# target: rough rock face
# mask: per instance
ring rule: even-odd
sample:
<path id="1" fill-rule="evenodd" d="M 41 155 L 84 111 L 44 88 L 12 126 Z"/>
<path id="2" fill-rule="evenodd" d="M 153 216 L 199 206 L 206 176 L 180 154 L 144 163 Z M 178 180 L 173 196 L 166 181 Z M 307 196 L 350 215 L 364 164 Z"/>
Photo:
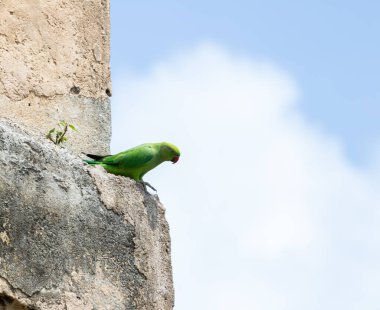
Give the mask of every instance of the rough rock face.
<path id="1" fill-rule="evenodd" d="M 109 0 L 28 0 L 24 1 L 14 0 L 0 0 L 0 116 L 4 116 L 29 126 L 44 133 L 56 125 L 58 121 L 63 120 L 76 125 L 80 132 L 71 138 L 68 147 L 77 152 L 91 151 L 103 154 L 109 152 L 110 130 L 110 106 L 109 97 L 111 93 L 109 58 Z"/>
<path id="2" fill-rule="evenodd" d="M 145 193 L 141 186 L 131 179 L 110 175 L 100 168 L 89 167 L 69 151 L 35 135 L 9 121 L 0 119 L 0 303 L 0 309 L 22 309 L 61 310 L 144 309 L 173 309 L 173 291 L 170 258 L 170 241 L 168 225 L 164 217 L 165 210 L 156 196 Z"/>

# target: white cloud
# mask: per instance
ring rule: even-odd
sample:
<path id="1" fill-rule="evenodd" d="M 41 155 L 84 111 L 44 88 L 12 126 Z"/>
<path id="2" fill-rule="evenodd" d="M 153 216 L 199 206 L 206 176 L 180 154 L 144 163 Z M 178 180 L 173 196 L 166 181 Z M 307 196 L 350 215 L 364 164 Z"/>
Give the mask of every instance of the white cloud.
<path id="1" fill-rule="evenodd" d="M 113 116 L 114 131 L 113 150 L 118 151 L 144 142 L 167 141 L 177 144 L 183 153 L 178 164 L 161 166 L 149 173 L 145 178 L 157 188 L 167 208 L 167 214 L 171 228 L 177 309 L 255 309 L 259 310 L 306 309 L 373 309 L 380 308 L 379 277 L 370 275 L 380 274 L 380 211 L 379 178 L 373 173 L 357 169 L 345 158 L 339 141 L 309 123 L 297 109 L 299 92 L 293 79 L 272 64 L 232 55 L 217 46 L 207 44 L 158 64 L 144 76 L 126 76 L 124 80 L 114 81 Z"/>

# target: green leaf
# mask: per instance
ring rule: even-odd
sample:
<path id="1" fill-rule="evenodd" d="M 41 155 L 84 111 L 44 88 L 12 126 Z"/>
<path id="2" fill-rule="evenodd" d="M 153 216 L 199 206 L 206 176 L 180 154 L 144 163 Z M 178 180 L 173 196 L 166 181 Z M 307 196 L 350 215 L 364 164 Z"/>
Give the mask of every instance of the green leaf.
<path id="1" fill-rule="evenodd" d="M 68 124 L 69 128 L 73 129 L 72 130 L 77 132 L 78 131 L 74 125 L 70 124 L 69 125 Z"/>

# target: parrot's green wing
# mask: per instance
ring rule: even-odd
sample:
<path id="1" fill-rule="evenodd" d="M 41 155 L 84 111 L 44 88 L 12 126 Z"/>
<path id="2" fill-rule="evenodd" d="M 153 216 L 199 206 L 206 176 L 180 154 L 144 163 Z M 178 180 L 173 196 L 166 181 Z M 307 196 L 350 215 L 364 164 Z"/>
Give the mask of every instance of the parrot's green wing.
<path id="1" fill-rule="evenodd" d="M 153 159 L 156 154 L 156 152 L 150 145 L 146 144 L 125 151 L 114 155 L 104 157 L 101 161 L 101 163 L 106 164 L 110 166 L 115 166 L 130 169 L 134 169 L 139 168 L 146 164 Z"/>

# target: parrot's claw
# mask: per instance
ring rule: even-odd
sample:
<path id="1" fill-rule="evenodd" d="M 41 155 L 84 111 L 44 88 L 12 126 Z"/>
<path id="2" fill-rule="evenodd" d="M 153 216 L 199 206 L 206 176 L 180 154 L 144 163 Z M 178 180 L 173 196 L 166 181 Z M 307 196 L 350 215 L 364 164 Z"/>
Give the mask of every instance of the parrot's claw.
<path id="1" fill-rule="evenodd" d="M 149 187 L 156 192 L 158 191 L 151 185 L 147 182 L 144 182 L 145 186 L 148 186 Z"/>
<path id="2" fill-rule="evenodd" d="M 140 182 L 143 186 L 146 192 L 148 192 L 147 190 L 147 186 L 149 187 L 156 192 L 158 191 L 151 185 L 147 182 L 143 181 L 140 181 Z"/>

